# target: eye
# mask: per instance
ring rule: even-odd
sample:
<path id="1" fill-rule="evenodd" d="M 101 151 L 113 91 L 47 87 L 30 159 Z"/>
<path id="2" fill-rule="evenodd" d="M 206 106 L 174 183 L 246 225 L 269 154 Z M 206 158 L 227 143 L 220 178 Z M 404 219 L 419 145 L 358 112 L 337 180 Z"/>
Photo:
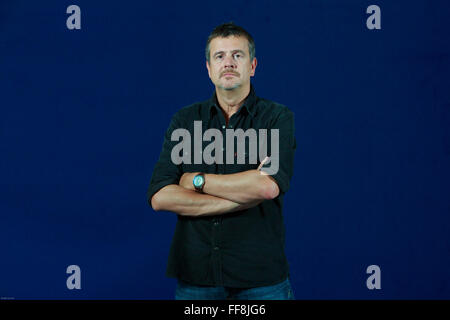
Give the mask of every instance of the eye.
<path id="1" fill-rule="evenodd" d="M 234 54 L 234 56 L 235 58 L 239 58 L 243 56 L 239 53 L 238 53 Z"/>

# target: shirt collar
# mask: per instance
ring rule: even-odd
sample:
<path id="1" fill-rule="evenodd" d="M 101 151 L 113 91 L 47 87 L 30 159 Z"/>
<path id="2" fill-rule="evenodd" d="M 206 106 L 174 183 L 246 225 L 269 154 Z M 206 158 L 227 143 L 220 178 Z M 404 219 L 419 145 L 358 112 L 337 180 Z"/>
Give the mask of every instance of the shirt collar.
<path id="1" fill-rule="evenodd" d="M 254 116 L 255 106 L 257 98 L 256 95 L 253 85 L 251 83 L 250 87 L 250 91 L 243 104 L 238 110 L 237 113 L 239 113 L 240 112 L 242 108 L 246 109 L 248 113 L 252 116 Z M 208 101 L 208 106 L 211 113 L 214 109 L 215 110 L 219 111 L 220 109 L 219 105 L 217 101 L 216 91 L 214 89 L 214 92 L 212 96 Z"/>

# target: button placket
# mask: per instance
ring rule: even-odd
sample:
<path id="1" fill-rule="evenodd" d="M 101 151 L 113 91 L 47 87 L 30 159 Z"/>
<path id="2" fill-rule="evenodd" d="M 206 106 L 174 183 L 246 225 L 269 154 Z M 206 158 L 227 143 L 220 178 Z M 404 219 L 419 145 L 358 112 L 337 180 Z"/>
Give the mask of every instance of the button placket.
<path id="1" fill-rule="evenodd" d="M 212 252 L 212 259 L 213 273 L 215 281 L 219 286 L 223 281 L 222 276 L 221 253 L 219 243 L 220 245 L 219 236 L 219 232 L 218 227 L 220 224 L 219 222 L 220 218 L 216 218 L 212 220 L 212 240 L 211 244 Z"/>

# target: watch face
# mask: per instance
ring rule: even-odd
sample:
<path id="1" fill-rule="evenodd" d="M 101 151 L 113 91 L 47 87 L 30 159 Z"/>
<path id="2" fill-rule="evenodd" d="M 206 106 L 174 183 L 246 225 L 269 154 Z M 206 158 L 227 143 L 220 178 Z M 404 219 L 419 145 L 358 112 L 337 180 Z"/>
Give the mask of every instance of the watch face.
<path id="1" fill-rule="evenodd" d="M 194 186 L 199 187 L 203 184 L 204 180 L 203 176 L 199 176 L 199 175 L 195 177 L 193 182 Z"/>

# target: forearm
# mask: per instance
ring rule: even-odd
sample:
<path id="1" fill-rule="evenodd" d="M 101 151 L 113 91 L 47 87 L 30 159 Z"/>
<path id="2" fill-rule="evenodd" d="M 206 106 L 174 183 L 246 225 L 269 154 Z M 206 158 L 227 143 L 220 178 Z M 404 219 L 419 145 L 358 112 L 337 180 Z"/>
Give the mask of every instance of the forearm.
<path id="1" fill-rule="evenodd" d="M 232 174 L 221 175 L 219 174 L 205 174 L 205 184 L 203 191 L 207 194 L 227 199 L 231 201 L 243 204 L 255 201 L 261 201 L 275 198 L 279 192 L 277 184 L 273 181 L 271 177 L 263 174 L 258 170 L 250 170 Z"/>
<path id="2" fill-rule="evenodd" d="M 172 184 L 164 187 L 155 194 L 152 198 L 152 206 L 155 211 L 161 211 L 159 210 L 169 211 L 186 216 L 198 216 L 221 215 L 229 212 L 233 212 L 249 208 L 260 203 L 256 201 L 244 205 L 225 199 L 211 195 L 203 194 L 190 190 L 184 188 L 180 186 Z"/>

